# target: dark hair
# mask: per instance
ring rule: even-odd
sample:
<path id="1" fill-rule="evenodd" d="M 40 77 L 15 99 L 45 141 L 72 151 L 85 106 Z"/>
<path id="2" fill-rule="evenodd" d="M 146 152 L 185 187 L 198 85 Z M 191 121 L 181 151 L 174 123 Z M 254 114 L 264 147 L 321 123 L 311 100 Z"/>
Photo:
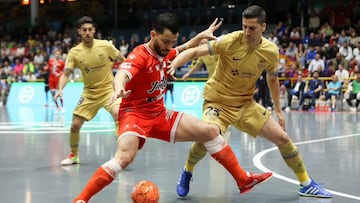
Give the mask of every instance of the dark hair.
<path id="1" fill-rule="evenodd" d="M 87 16 L 85 16 L 81 17 L 78 21 L 78 28 L 80 28 L 83 24 L 88 23 L 93 24 L 91 25 L 95 26 L 95 23 L 91 17 Z"/>
<path id="2" fill-rule="evenodd" d="M 261 7 L 256 5 L 254 5 L 247 8 L 243 11 L 242 16 L 244 18 L 257 18 L 258 23 L 260 23 L 261 24 L 266 22 L 266 14 L 265 10 Z"/>
<path id="3" fill-rule="evenodd" d="M 164 13 L 157 16 L 152 24 L 153 29 L 157 32 L 161 33 L 161 34 L 163 33 L 165 29 L 169 29 L 173 34 L 175 34 L 179 32 L 180 26 L 179 22 L 177 18 L 174 14 L 170 13 Z"/>

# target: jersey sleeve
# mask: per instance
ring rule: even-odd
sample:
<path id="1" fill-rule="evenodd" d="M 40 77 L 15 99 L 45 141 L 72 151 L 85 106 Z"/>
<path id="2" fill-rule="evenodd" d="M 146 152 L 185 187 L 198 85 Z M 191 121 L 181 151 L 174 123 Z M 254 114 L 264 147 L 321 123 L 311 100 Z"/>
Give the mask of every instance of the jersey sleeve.
<path id="1" fill-rule="evenodd" d="M 145 67 L 144 66 L 145 61 L 141 53 L 134 50 L 134 51 L 130 53 L 123 63 L 122 62 L 119 68 L 119 71 L 121 71 L 127 74 L 130 80 L 137 74 L 141 71 L 141 67 Z"/>
<path id="2" fill-rule="evenodd" d="M 76 66 L 76 58 L 74 52 L 75 51 L 70 50 L 69 54 L 67 55 L 65 63 L 65 67 L 63 68 L 68 69 L 74 70 Z"/>
<path id="3" fill-rule="evenodd" d="M 113 61 L 119 56 L 120 52 L 110 41 L 109 44 L 107 51 L 108 52 L 108 56 L 109 56 L 111 61 Z"/>

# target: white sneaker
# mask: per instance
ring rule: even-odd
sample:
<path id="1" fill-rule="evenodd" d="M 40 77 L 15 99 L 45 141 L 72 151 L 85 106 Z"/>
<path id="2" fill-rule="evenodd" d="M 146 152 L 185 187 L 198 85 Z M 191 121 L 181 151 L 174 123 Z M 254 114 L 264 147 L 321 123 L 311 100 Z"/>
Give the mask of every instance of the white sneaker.
<path id="1" fill-rule="evenodd" d="M 286 107 L 285 110 L 285 112 L 290 112 L 291 111 L 290 107 Z"/>
<path id="2" fill-rule="evenodd" d="M 354 107 L 350 107 L 350 111 L 352 112 L 356 112 L 358 110 Z"/>
<path id="3" fill-rule="evenodd" d="M 74 156 L 73 152 L 72 154 L 71 152 L 68 156 L 68 157 L 61 161 L 61 165 L 64 166 L 69 165 L 78 164 L 80 163 L 79 158 L 79 156 Z"/>

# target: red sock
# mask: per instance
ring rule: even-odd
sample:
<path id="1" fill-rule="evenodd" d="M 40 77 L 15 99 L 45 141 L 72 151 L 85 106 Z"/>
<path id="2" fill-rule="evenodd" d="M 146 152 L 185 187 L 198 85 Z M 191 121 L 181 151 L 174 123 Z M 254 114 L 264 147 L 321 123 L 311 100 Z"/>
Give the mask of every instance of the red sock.
<path id="1" fill-rule="evenodd" d="M 227 169 L 236 181 L 237 183 L 237 185 L 242 185 L 247 180 L 247 176 L 246 171 L 243 170 L 238 162 L 238 161 L 230 146 L 226 144 L 226 146 L 220 151 L 210 155 L 212 156 L 212 157 Z"/>
<path id="2" fill-rule="evenodd" d="M 75 198 L 73 202 L 76 202 L 76 200 L 83 200 L 86 202 L 88 202 L 90 198 L 100 191 L 101 190 L 106 186 L 112 182 L 114 178 L 107 173 L 102 167 L 99 167 L 90 179 L 85 187 L 81 193 Z"/>

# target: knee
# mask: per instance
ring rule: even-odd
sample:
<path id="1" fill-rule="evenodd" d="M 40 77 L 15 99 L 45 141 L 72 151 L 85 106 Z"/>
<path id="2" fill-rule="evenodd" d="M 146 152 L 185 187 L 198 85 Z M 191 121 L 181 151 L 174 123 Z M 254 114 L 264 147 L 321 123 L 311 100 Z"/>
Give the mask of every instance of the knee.
<path id="1" fill-rule="evenodd" d="M 216 137 L 220 134 L 220 130 L 219 130 L 218 126 L 217 126 L 213 124 L 208 124 L 205 128 L 204 133 L 208 138 L 208 140 L 210 140 Z"/>
<path id="2" fill-rule="evenodd" d="M 79 132 L 80 131 L 81 125 L 79 123 L 75 122 L 73 122 L 71 126 L 71 132 Z"/>
<path id="3" fill-rule="evenodd" d="M 277 138 L 276 143 L 273 144 L 276 144 L 278 146 L 282 146 L 288 143 L 289 141 L 290 143 L 290 139 L 287 133 L 285 132 L 283 132 L 279 137 L 278 135 L 278 140 Z"/>

